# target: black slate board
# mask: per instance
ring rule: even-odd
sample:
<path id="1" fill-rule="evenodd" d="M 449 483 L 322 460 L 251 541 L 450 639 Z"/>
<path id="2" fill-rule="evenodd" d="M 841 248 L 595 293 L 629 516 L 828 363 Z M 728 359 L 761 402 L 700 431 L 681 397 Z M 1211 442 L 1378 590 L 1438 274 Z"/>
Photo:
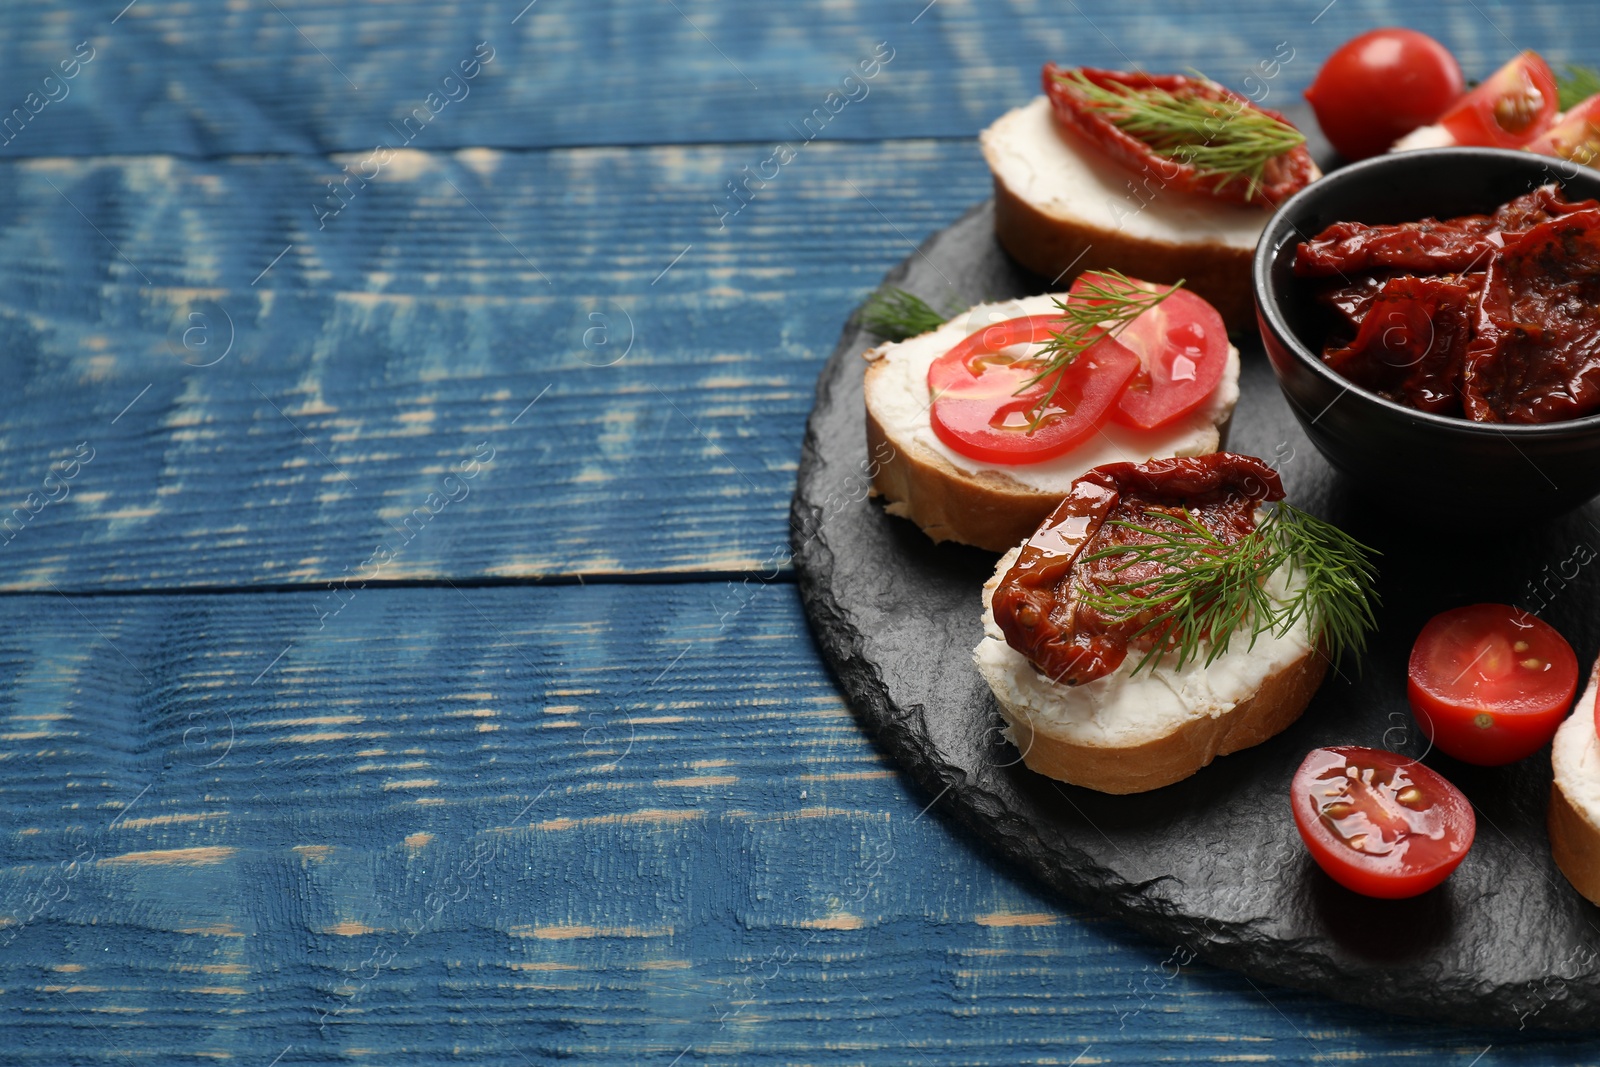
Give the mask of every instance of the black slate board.
<path id="1" fill-rule="evenodd" d="M 856 714 L 920 787 L 989 847 L 1060 892 L 1131 923 L 1184 962 L 1191 954 L 1251 976 L 1390 1011 L 1465 1024 L 1576 1029 L 1600 1027 L 1600 911 L 1572 890 L 1551 860 L 1544 823 L 1551 776 L 1548 749 L 1508 768 L 1478 769 L 1430 752 L 1411 719 L 1405 695 L 1406 662 L 1413 639 L 1426 619 L 1447 608 L 1483 600 L 1520 604 L 1560 629 L 1587 665 L 1600 645 L 1600 561 L 1577 565 L 1600 554 L 1600 506 L 1595 503 L 1552 522 L 1528 524 L 1488 503 L 1474 523 L 1402 526 L 1327 465 L 1303 435 L 1279 392 L 1257 337 L 1235 338 L 1243 353 L 1242 392 L 1228 447 L 1265 458 L 1280 469 L 1290 500 L 1335 522 L 1382 551 L 1380 629 L 1360 666 L 1330 676 L 1299 723 L 1267 744 L 1221 759 L 1183 783 L 1143 795 L 1116 798 L 1055 782 L 1027 770 L 1001 734 L 999 711 L 969 657 L 981 637 L 979 592 L 997 557 L 971 548 L 933 545 L 915 526 L 868 500 L 860 354 L 877 340 L 851 324 L 822 373 L 805 441 L 792 513 L 794 555 L 805 607 L 818 642 Z M 1478 810 L 1478 839 L 1467 860 L 1443 886 L 1409 902 L 1367 900 L 1334 884 L 1310 861 L 1289 816 L 1287 783 L 1307 749 L 1341 742 L 1388 748 L 1421 758 L 1465 791 Z M 884 279 L 938 302 L 966 304 L 1045 291 L 1046 281 L 1017 268 L 993 240 L 991 203 L 984 203 L 932 238 Z"/>

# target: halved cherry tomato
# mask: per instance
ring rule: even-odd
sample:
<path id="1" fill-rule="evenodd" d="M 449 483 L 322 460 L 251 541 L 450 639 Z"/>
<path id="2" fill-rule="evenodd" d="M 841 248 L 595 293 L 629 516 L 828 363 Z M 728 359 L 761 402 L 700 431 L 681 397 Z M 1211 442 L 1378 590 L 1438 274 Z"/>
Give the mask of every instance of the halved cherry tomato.
<path id="1" fill-rule="evenodd" d="M 1036 463 L 1065 453 L 1096 432 L 1128 382 L 1140 367 L 1139 357 L 1112 337 L 1101 337 L 1058 374 L 1028 387 L 1026 383 L 1043 369 L 1043 362 L 1002 352 L 1012 345 L 1046 342 L 1062 322 L 1057 315 L 1037 315 L 1007 320 L 979 330 L 933 362 L 927 376 L 933 400 L 930 415 L 933 432 L 950 448 L 973 459 L 998 464 Z M 1029 429 L 1035 410 L 1054 384 L 1056 390 L 1036 428 Z"/>
<path id="2" fill-rule="evenodd" d="M 1571 706 L 1578 679 L 1577 659 L 1571 647 L 1557 631 L 1536 617 L 1504 604 L 1480 604 L 1440 613 L 1428 622 L 1419 634 L 1410 656 L 1408 694 L 1412 710 L 1424 734 L 1441 750 L 1465 762 L 1494 767 L 1523 758 L 1547 744 Z"/>
<path id="3" fill-rule="evenodd" d="M 1600 153 L 1600 94 L 1588 98 L 1563 113 L 1559 122 L 1524 146 L 1529 151 L 1563 159 L 1582 165 L 1593 165 Z"/>
<path id="4" fill-rule="evenodd" d="M 1291 785 L 1291 802 L 1295 823 L 1314 860 L 1336 882 L 1360 894 L 1387 899 L 1411 897 L 1436 887 L 1456 868 L 1469 850 L 1475 835 L 1475 816 L 1470 802 L 1456 787 L 1426 766 L 1390 751 L 1351 746 L 1312 749 L 1296 772 Z"/>
<path id="5" fill-rule="evenodd" d="M 1152 429 L 1167 425 L 1194 411 L 1212 395 L 1222 378 L 1227 365 L 1229 345 L 1222 317 L 1206 300 L 1181 287 L 1118 331 L 1116 339 L 1139 356 L 1141 366 L 1119 399 L 1112 417 L 1117 423 L 1141 429 Z M 1078 299 L 1087 300 L 1082 291 L 1090 280 L 1080 276 L 1069 292 Z M 1171 287 L 1129 279 L 1148 292 L 1168 291 Z"/>
<path id="6" fill-rule="evenodd" d="M 1535 52 L 1525 50 L 1464 97 L 1438 120 L 1459 145 L 1516 148 L 1528 143 L 1553 125 L 1559 109 L 1556 79 L 1545 61 Z"/>
<path id="7" fill-rule="evenodd" d="M 1443 44 L 1415 30 L 1394 27 L 1372 30 L 1348 41 L 1330 55 L 1305 93 L 1324 134 L 1342 156 L 1353 161 L 1380 154 L 1399 138 L 1438 119 L 1464 92 L 1463 75 L 1455 58 Z"/>

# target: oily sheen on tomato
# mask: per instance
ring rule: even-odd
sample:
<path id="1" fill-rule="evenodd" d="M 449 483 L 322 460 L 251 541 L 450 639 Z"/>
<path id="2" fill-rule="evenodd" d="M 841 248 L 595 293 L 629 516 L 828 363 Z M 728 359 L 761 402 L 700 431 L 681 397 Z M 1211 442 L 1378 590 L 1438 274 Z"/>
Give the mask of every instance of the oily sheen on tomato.
<path id="1" fill-rule="evenodd" d="M 1163 300 L 1131 321 L 1115 337 L 1140 358 L 1140 367 L 1120 397 L 1112 416 L 1115 422 L 1138 429 L 1154 429 L 1169 425 L 1196 410 L 1211 397 L 1225 373 L 1229 350 L 1226 329 L 1219 313 L 1205 300 L 1189 290 L 1133 280 L 1135 285 L 1151 293 L 1171 290 Z M 1071 288 L 1069 298 L 1090 302 L 1083 288 L 1092 283 L 1081 276 Z"/>
<path id="2" fill-rule="evenodd" d="M 1058 316 L 1038 315 L 1006 320 L 974 333 L 931 364 L 927 378 L 933 400 L 930 410 L 931 427 L 942 442 L 964 456 L 994 464 L 1022 464 L 1040 462 L 1064 454 L 1096 432 L 1139 367 L 1139 357 L 1112 337 L 1101 337 L 1061 371 L 1029 384 L 1044 368 L 1043 362 L 1005 351 L 1015 345 L 1045 343 L 1062 324 Z"/>
<path id="3" fill-rule="evenodd" d="M 1416 896 L 1440 884 L 1458 866 L 1469 850 L 1475 836 L 1475 815 L 1468 799 L 1442 776 L 1419 763 L 1389 751 L 1351 746 L 1312 749 L 1300 766 L 1291 782 L 1291 801 L 1296 827 L 1315 861 L 1334 881 L 1362 895 L 1391 899 Z"/>
<path id="4" fill-rule="evenodd" d="M 1508 148 L 1518 148 L 1531 141 L 1554 124 L 1559 108 L 1557 82 L 1548 65 L 1537 53 L 1526 51 L 1511 60 L 1454 105 L 1438 121 L 1460 145 Z"/>
<path id="5" fill-rule="evenodd" d="M 1478 604 L 1441 613 L 1425 624 L 1414 645 L 1409 664 L 1408 697 L 1419 726 L 1436 747 L 1459 760 L 1485 766 L 1501 765 L 1526 757 L 1549 743 L 1571 705 L 1578 682 L 1578 664 L 1572 648 L 1559 633 L 1540 619 L 1505 604 Z"/>
<path id="6" fill-rule="evenodd" d="M 1464 93 L 1464 80 L 1456 59 L 1443 44 L 1418 31 L 1394 27 L 1371 30 L 1345 43 L 1328 58 L 1305 94 L 1325 135 L 1342 156 L 1353 161 L 1380 154 L 1399 138 L 1438 119 Z"/>

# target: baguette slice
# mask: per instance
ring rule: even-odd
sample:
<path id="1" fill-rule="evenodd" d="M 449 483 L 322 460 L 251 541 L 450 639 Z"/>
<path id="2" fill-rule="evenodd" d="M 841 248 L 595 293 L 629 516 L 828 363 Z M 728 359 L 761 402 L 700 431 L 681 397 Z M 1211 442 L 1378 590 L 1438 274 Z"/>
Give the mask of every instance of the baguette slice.
<path id="1" fill-rule="evenodd" d="M 981 133 L 980 142 L 994 178 L 996 235 L 1001 244 L 1017 261 L 1058 287 L 1085 270 L 1113 268 L 1148 281 L 1174 283 L 1180 280 L 1215 306 L 1232 332 L 1256 329 L 1250 273 L 1254 248 L 1272 212 L 1266 208 L 1230 204 L 1166 188 L 1157 172 L 1140 175 L 1105 157 L 1098 147 L 1057 123 L 1048 98 L 1042 96 L 1004 115 Z"/>
<path id="2" fill-rule="evenodd" d="M 1028 538 L 1069 491 L 1072 481 L 1093 467 L 1110 462 L 1208 454 L 1224 447 L 1228 422 L 1238 398 L 1239 354 L 1233 347 L 1222 379 L 1209 402 L 1174 426 L 1155 431 L 1137 431 L 1109 425 L 1090 440 L 1053 461 L 1003 468 L 973 461 L 950 450 L 932 434 L 926 368 L 975 329 L 1006 318 L 1053 312 L 1057 295 L 1044 294 L 1002 304 L 979 305 L 928 334 L 870 349 L 864 387 L 868 452 L 876 461 L 872 492 L 888 499 L 887 513 L 914 520 L 935 542 L 953 540 L 1000 554 Z"/>
<path id="3" fill-rule="evenodd" d="M 1153 790 L 1185 779 L 1221 756 L 1261 743 L 1290 726 L 1301 714 L 1324 678 L 1328 660 L 1313 649 L 1304 619 L 1283 636 L 1269 632 L 1258 637 L 1253 648 L 1239 638 L 1211 665 L 1193 661 L 1179 669 L 1161 663 L 1133 676 L 1139 656 L 1131 654 L 1113 674 L 1075 688 L 1050 681 L 1005 640 L 992 614 L 992 595 L 1019 552 L 1015 547 L 1003 558 L 983 590 L 985 638 L 974 651 L 975 663 L 995 694 L 1011 738 L 1029 769 L 1053 778 L 1106 793 L 1127 794 Z"/>
<path id="4" fill-rule="evenodd" d="M 1600 693 L 1600 661 L 1596 663 L 1585 692 L 1555 735 L 1552 748 L 1553 782 L 1548 817 L 1548 829 L 1554 860 L 1572 885 L 1589 901 L 1600 905 L 1600 740 L 1596 734 L 1594 711 L 1596 698 Z"/>

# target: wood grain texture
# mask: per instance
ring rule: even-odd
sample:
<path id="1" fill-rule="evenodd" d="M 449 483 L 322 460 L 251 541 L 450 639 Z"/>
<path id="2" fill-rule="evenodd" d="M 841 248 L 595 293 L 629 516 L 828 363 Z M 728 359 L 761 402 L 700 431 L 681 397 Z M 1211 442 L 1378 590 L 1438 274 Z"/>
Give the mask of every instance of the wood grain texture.
<path id="1" fill-rule="evenodd" d="M 1378 1018 L 1192 965 L 1183 946 L 1149 945 L 997 872 L 870 748 L 812 653 L 792 586 L 760 586 L 735 620 L 723 619 L 702 585 L 364 592 L 318 630 L 312 594 L 9 598 L 15 623 L 0 635 L 0 667 L 13 682 L 0 695 L 3 866 L 0 870 L 0 1063 L 214 1062 L 307 1063 L 555 1062 L 806 1063 L 1217 1063 L 1273 1057 L 1296 1062 L 1462 1062 L 1493 1044 L 1483 1063 L 1574 1063 L 1581 1042 L 1440 1030 Z"/>
<path id="2" fill-rule="evenodd" d="M 325 0 L 235 0 L 225 6 L 184 0 L 20 3 L 7 13 L 7 35 L 0 41 L 0 113 L 60 94 L 42 79 L 87 40 L 95 55 L 58 101 L 38 107 L 0 155 L 162 152 L 201 155 L 370 151 L 485 41 L 495 55 L 458 102 L 446 103 L 412 143 L 430 151 L 464 147 L 772 141 L 825 105 L 830 92 L 850 92 L 843 80 L 880 42 L 889 42 L 895 58 L 827 124 L 824 138 L 969 137 L 1005 109 L 1036 93 L 1039 66 L 1047 59 L 1154 71 L 1196 67 L 1235 87 L 1285 40 L 1296 50 L 1269 103 L 1295 98 L 1323 60 L 1344 39 L 1376 25 L 1412 25 L 1444 40 L 1472 78 L 1483 78 L 1517 48 L 1538 48 L 1551 59 L 1591 62 L 1600 54 L 1600 26 L 1564 15 L 1562 4 L 1241 0 L 1224 12 L 1201 0 L 1156 3 L 1005 4 L 927 0 L 827 4 L 715 4 L 712 0 L 500 0 L 479 4 L 418 0 L 340 5 Z"/>
<path id="3" fill-rule="evenodd" d="M 818 661 L 775 555 L 787 542 L 787 499 L 816 371 L 842 318 L 908 249 L 988 193 L 971 134 L 1031 93 L 1041 59 L 1201 67 L 1239 87 L 1248 67 L 1289 39 L 1298 55 L 1274 90 L 1292 96 L 1340 39 L 1376 23 L 1412 22 L 1446 40 L 1482 76 L 1513 45 L 1544 48 L 1554 60 L 1600 55 L 1592 22 L 1554 4 L 714 5 L 703 0 L 310 3 L 296 0 L 67 0 L 8 5 L 0 34 L 0 519 L 33 494 L 58 495 L 77 444 L 94 448 L 68 479 L 69 494 L 0 536 L 0 1063 L 1576 1063 L 1594 1055 L 1575 1039 L 1532 1041 L 1379 1019 L 1181 963 L 1186 946 L 1151 945 L 1055 902 L 993 867 L 864 741 Z M 841 111 L 734 216 L 725 184 L 758 167 L 886 39 L 897 51 L 865 97 Z M 480 40 L 497 50 L 466 98 L 445 107 L 366 185 L 359 176 L 369 154 Z M 615 577 L 698 576 L 693 584 L 450 589 L 449 581 L 606 573 Z M 469 493 L 421 523 L 413 514 L 478 444 L 495 445 Z M 432 582 L 436 589 L 329 587 L 404 537 L 380 577 Z M 89 41 L 69 96 L 42 106 L 43 77 Z M 632 317 L 636 346 L 584 348 L 584 330 Z M 209 368 L 227 312 L 237 347 Z"/>
<path id="4" fill-rule="evenodd" d="M 787 544 L 788 499 L 817 369 L 854 305 L 920 237 L 987 194 L 988 175 L 972 146 L 939 141 L 812 147 L 760 198 L 720 230 L 707 207 L 718 180 L 749 155 L 744 149 L 645 149 L 419 156 L 386 173 L 322 231 L 293 222 L 325 188 L 314 161 L 51 160 L 0 166 L 14 208 L 0 227 L 0 360 L 12 397 L 0 426 L 0 541 L 0 587 L 49 590 L 317 583 L 346 580 L 565 576 L 610 573 L 765 571 Z M 94 457 L 63 491 L 44 481 L 83 442 Z M 440 487 L 485 444 L 494 456 L 464 488 Z M 434 493 L 458 500 L 412 521 Z M 394 555 L 381 569 L 362 566 L 382 544 Z"/>

